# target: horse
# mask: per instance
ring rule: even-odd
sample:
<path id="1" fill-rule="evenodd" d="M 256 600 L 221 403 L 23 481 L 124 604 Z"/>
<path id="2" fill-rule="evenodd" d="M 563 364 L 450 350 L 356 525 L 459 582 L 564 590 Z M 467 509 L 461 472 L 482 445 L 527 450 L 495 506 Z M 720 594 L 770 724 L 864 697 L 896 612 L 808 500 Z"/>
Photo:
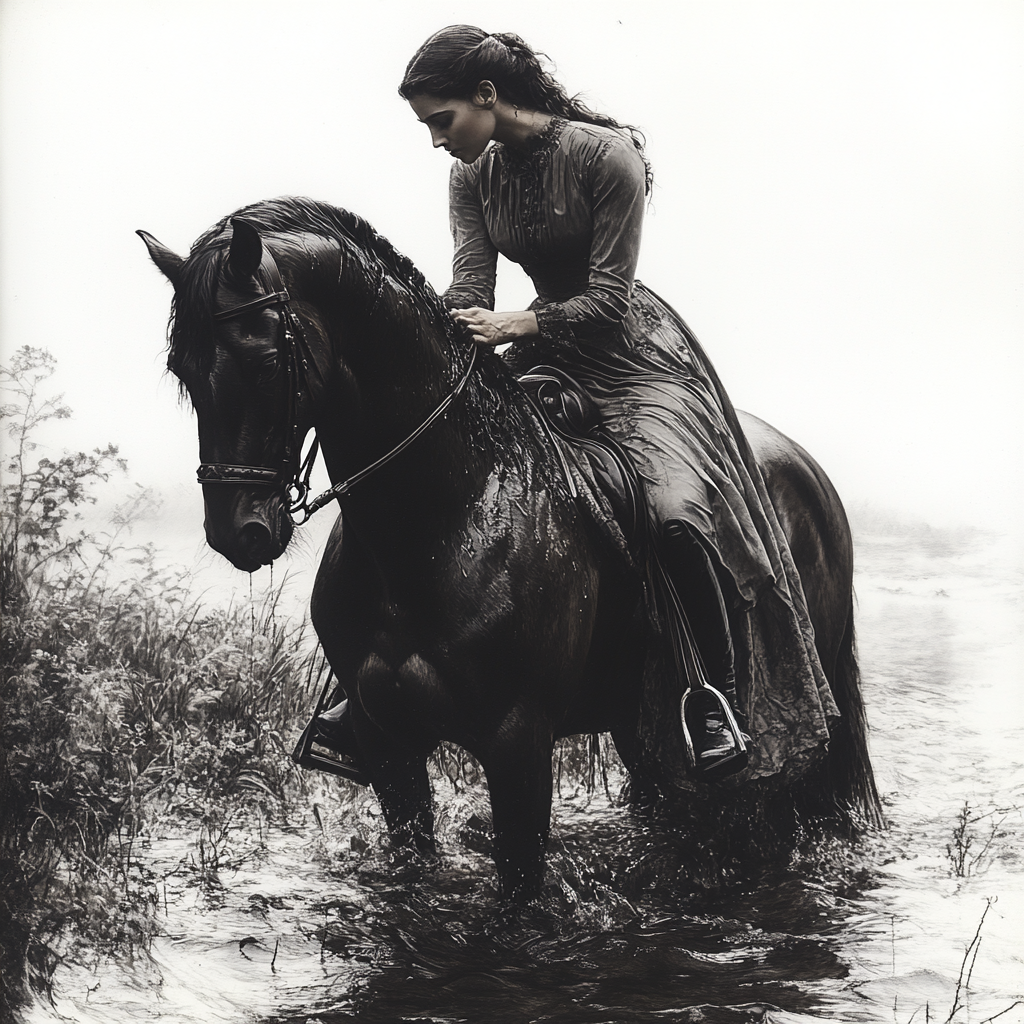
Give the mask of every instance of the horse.
<path id="1" fill-rule="evenodd" d="M 292 535 L 293 518 L 336 498 L 341 507 L 313 586 L 311 617 L 323 651 L 350 704 L 353 733 L 394 844 L 434 851 L 433 816 L 427 759 L 443 740 L 462 746 L 482 765 L 492 806 L 493 850 L 501 897 L 522 903 L 541 892 L 550 822 L 553 744 L 565 736 L 608 732 L 638 792 L 658 792 L 659 781 L 636 736 L 641 694 L 653 641 L 636 572 L 598 532 L 571 493 L 538 412 L 499 355 L 471 344 L 413 264 L 357 215 L 311 200 L 282 197 L 248 206 L 205 231 L 184 259 L 141 230 L 151 258 L 174 287 L 167 364 L 197 412 L 207 542 L 242 571 L 252 572 L 282 555 Z M 795 789 L 837 816 L 878 814 L 854 653 L 851 537 L 839 497 L 819 466 L 796 444 L 757 418 L 744 417 L 744 431 L 782 522 L 806 591 L 818 652 L 842 713 L 825 758 Z M 315 503 L 308 500 L 309 461 L 299 457 L 308 432 L 314 431 L 334 488 Z"/>

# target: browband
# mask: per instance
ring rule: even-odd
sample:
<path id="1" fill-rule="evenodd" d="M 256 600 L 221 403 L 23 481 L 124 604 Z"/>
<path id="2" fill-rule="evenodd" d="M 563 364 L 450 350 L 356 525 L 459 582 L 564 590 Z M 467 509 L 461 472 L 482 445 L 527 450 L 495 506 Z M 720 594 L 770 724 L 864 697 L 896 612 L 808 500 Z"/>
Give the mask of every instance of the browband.
<path id="1" fill-rule="evenodd" d="M 214 313 L 213 318 L 218 321 L 230 319 L 248 312 L 274 305 L 282 305 L 290 301 L 290 296 L 285 286 L 274 256 L 265 243 L 262 248 L 261 261 L 256 275 L 257 279 L 274 290 L 250 301 L 223 311 Z"/>

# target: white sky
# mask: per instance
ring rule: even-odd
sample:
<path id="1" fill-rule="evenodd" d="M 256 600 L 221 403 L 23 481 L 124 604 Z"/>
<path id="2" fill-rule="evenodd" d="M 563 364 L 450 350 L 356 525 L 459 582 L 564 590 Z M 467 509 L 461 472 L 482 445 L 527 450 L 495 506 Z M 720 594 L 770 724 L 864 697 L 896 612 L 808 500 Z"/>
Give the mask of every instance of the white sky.
<path id="1" fill-rule="evenodd" d="M 430 31 L 460 20 L 519 34 L 552 56 L 566 88 L 647 133 L 656 186 L 639 274 L 683 314 L 705 344 L 736 404 L 775 423 L 815 454 L 849 503 L 866 501 L 939 524 L 1017 528 L 1022 492 L 1024 284 L 1024 5 L 1020 2 L 869 2 L 865 0 L 716 0 L 456 3 L 318 0 L 3 0 L 0 10 L 0 110 L 3 144 L 0 338 L 5 361 L 22 343 L 46 347 L 60 360 L 56 384 L 76 414 L 51 440 L 58 449 L 118 443 L 137 481 L 160 488 L 166 500 L 162 529 L 196 548 L 202 539 L 196 427 L 161 368 L 170 290 L 133 231 L 142 227 L 182 254 L 211 222 L 248 202 L 281 194 L 309 195 L 363 214 L 442 289 L 448 283 L 447 162 L 395 92 L 407 60 Z M 503 306 L 521 308 L 531 295 L 517 269 L 506 267 Z"/>

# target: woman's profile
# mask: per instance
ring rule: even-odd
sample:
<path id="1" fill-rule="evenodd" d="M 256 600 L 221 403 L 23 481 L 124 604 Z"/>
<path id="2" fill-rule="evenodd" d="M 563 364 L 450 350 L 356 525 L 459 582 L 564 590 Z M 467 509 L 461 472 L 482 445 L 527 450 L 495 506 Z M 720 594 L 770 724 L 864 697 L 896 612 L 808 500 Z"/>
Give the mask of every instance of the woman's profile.
<path id="1" fill-rule="evenodd" d="M 570 98 L 530 46 L 517 36 L 456 24 L 438 31 L 421 46 L 408 65 L 399 92 L 429 131 L 433 145 L 451 154 L 450 217 L 455 246 L 452 282 L 442 300 L 478 345 L 510 345 L 504 357 L 520 374 L 539 364 L 555 367 L 575 379 L 599 410 L 604 427 L 628 453 L 642 478 L 657 549 L 682 606 L 683 636 L 695 637 L 706 697 L 684 721 L 694 771 L 706 779 L 722 777 L 749 764 L 756 778 L 805 765 L 821 752 L 837 709 L 816 652 L 803 591 L 786 539 L 726 392 L 691 330 L 666 302 L 635 279 L 648 191 L 652 180 L 640 132 Z M 494 311 L 494 291 L 498 254 L 522 266 L 538 294 L 528 310 Z M 320 718 L 320 734 L 331 746 L 350 750 L 344 704 Z M 693 691 L 697 679 L 679 680 Z"/>

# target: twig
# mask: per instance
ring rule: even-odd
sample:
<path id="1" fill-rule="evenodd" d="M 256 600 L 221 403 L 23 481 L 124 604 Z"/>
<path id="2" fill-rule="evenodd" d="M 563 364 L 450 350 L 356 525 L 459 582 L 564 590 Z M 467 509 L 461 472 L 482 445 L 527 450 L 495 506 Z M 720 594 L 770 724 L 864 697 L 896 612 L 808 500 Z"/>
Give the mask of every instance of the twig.
<path id="1" fill-rule="evenodd" d="M 944 1024 L 949 1024 L 963 1006 L 960 1002 L 960 995 L 963 990 L 968 987 L 976 958 L 983 925 L 986 917 L 995 899 L 989 896 L 986 900 L 986 907 L 982 914 L 974 936 L 965 951 L 961 965 L 954 996 L 953 1006 Z M 964 973 L 969 958 L 971 958 L 971 964 L 965 984 Z"/>
<path id="2" fill-rule="evenodd" d="M 988 838 L 981 850 L 974 858 L 974 864 L 978 867 L 995 840 L 999 835 L 998 830 L 1009 815 L 1009 810 L 999 821 L 991 825 Z M 981 815 L 977 820 L 990 815 Z M 992 815 L 998 811 L 993 811 Z"/>
<path id="3" fill-rule="evenodd" d="M 1020 1005 L 1024 1005 L 1024 1001 L 1017 1000 L 1002 1011 L 981 1021 L 980 1024 L 987 1024 Z"/>

